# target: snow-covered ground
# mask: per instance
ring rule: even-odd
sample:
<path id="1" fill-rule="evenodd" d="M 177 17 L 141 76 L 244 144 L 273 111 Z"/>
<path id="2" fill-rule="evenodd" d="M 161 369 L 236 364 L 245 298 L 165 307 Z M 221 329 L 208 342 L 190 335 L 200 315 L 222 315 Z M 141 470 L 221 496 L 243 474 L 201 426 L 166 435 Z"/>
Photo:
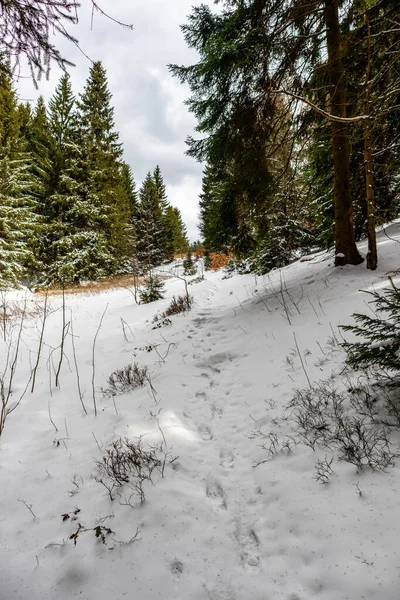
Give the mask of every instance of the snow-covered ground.
<path id="1" fill-rule="evenodd" d="M 8 416 L 0 443 L 0 600 L 62 600 L 66 599 L 195 600 L 398 600 L 400 596 L 400 471 L 398 465 L 380 473 L 333 460 L 333 473 L 327 486 L 316 482 L 315 462 L 330 453 L 324 448 L 313 449 L 298 442 L 288 406 L 295 390 L 326 378 L 340 387 L 345 353 L 335 344 L 339 324 L 352 323 L 351 313 L 368 311 L 368 296 L 359 290 L 380 290 L 387 284 L 387 273 L 399 269 L 400 224 L 386 229 L 394 241 L 379 233 L 379 268 L 371 274 L 364 265 L 337 269 L 324 254 L 274 272 L 268 277 L 240 276 L 224 279 L 222 273 L 206 273 L 206 279 L 188 287 L 195 300 L 191 313 L 171 317 L 172 325 L 153 329 L 152 318 L 167 307 L 173 295 L 185 292 L 182 280 L 168 280 L 166 299 L 139 307 L 125 288 L 96 295 L 66 296 L 66 323 L 72 322 L 80 384 L 88 414 L 84 414 L 79 396 L 70 325 L 66 327 L 65 352 L 57 388 L 55 384 L 62 332 L 61 297 L 50 297 L 50 309 L 34 392 L 28 388 L 18 407 Z M 144 482 L 144 504 L 126 485 L 114 491 L 114 501 L 100 483 L 96 460 L 100 460 L 111 443 L 122 437 L 134 441 L 141 437 L 144 451 L 157 444 L 165 456 L 164 478 L 155 470 L 152 483 Z M 10 407 L 21 397 L 36 361 L 42 318 L 37 313 L 24 324 Z M 148 385 L 112 398 L 101 393 L 111 372 L 134 362 L 148 366 L 153 390 Z M 98 415 L 93 411 L 93 343 L 102 315 L 107 306 L 94 349 L 94 384 Z M 111 529 L 103 544 L 91 530 L 98 526 Z M 80 524 L 85 528 L 74 541 L 68 538 Z M 28 310 L 44 298 L 28 297 Z"/>

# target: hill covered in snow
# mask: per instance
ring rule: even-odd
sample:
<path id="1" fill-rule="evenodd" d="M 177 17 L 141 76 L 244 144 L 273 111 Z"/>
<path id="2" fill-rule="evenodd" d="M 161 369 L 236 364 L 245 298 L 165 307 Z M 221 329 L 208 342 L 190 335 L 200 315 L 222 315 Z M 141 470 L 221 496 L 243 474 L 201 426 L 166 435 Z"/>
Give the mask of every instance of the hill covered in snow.
<path id="1" fill-rule="evenodd" d="M 395 459 L 399 434 L 391 427 L 387 449 L 380 437 L 372 450 L 394 454 L 383 471 L 343 459 L 346 448 L 324 434 L 333 419 L 355 416 L 341 395 L 357 382 L 358 375 L 346 368 L 340 326 L 351 323 L 353 312 L 370 312 L 369 297 L 362 290 L 384 290 L 390 273 L 398 284 L 400 224 L 394 224 L 378 234 L 379 266 L 375 272 L 366 271 L 365 266 L 336 268 L 326 253 L 260 277 L 207 272 L 205 278 L 188 286 L 193 302 L 192 311 L 170 317 L 171 324 L 154 321 L 185 288 L 182 279 L 169 278 L 166 299 L 146 305 L 136 305 L 128 289 L 109 290 L 97 295 L 66 295 L 64 311 L 61 296 L 49 297 L 43 329 L 44 298 L 13 293 L 3 297 L 2 344 L 3 399 L 7 396 L 10 374 L 14 374 L 0 446 L 0 600 L 42 600 L 93 599 L 178 600 L 398 600 L 400 585 L 400 471 Z M 318 411 L 321 419 L 311 438 L 303 420 Z M 27 313 L 20 328 L 24 301 Z"/>

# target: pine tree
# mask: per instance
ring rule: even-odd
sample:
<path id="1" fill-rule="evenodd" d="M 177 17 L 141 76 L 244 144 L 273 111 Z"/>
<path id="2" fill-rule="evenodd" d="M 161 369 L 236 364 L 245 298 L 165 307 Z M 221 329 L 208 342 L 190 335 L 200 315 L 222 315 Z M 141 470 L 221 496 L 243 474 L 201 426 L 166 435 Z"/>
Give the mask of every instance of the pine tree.
<path id="1" fill-rule="evenodd" d="M 166 189 L 161 172 L 161 168 L 157 165 L 153 173 L 153 178 L 157 193 L 160 205 L 161 210 L 164 215 L 169 205 L 167 198 Z"/>
<path id="2" fill-rule="evenodd" d="M 108 89 L 107 79 L 105 70 L 100 62 L 95 62 L 91 67 L 89 76 L 83 93 L 78 104 L 78 114 L 80 122 L 82 139 L 82 147 L 85 153 L 81 165 L 83 196 L 86 203 L 91 206 L 92 213 L 96 221 L 96 229 L 105 238 L 108 257 L 104 264 L 98 265 L 110 274 L 117 271 L 123 267 L 128 259 L 126 254 L 129 243 L 129 224 L 130 212 L 129 199 L 121 180 L 121 165 L 122 150 L 121 145 L 118 141 L 118 133 L 114 130 L 113 109 L 111 105 L 111 95 Z"/>
<path id="3" fill-rule="evenodd" d="M 331 124 L 334 183 L 336 265 L 357 264 L 362 260 L 356 248 L 352 219 L 352 205 L 350 193 L 350 181 L 347 104 L 341 24 L 338 13 L 338 0 L 317 0 L 311 4 L 302 0 L 242 2 L 227 0 L 217 15 L 204 5 L 194 8 L 187 25 L 182 27 L 187 45 L 199 52 L 199 63 L 189 66 L 171 65 L 170 70 L 184 83 L 188 83 L 193 93 L 187 104 L 198 119 L 198 129 L 203 138 L 196 140 L 189 137 L 189 155 L 207 162 L 215 174 L 212 197 L 215 225 L 221 214 L 228 215 L 228 238 L 247 252 L 254 241 L 254 216 L 260 214 L 266 223 L 268 215 L 263 209 L 274 196 L 274 187 L 278 186 L 289 163 L 283 163 L 278 176 L 272 172 L 276 150 L 281 146 L 281 130 L 293 153 L 296 149 L 296 129 L 287 122 L 295 124 L 297 119 L 290 117 L 302 111 L 299 103 L 307 92 L 312 72 L 328 49 L 327 79 L 324 83 L 325 98 L 329 97 L 330 106 L 325 111 L 315 107 Z M 341 19 L 352 2 L 342 10 Z M 349 120 L 357 122 L 358 116 Z"/>
<path id="4" fill-rule="evenodd" d="M 131 167 L 127 164 L 123 162 L 121 172 L 122 185 L 124 189 L 127 196 L 130 209 L 130 218 L 133 223 L 137 216 L 138 210 L 138 194 L 136 190 L 136 183 L 134 179 Z"/>
<path id="5" fill-rule="evenodd" d="M 105 277 L 128 267 L 131 235 L 131 201 L 130 192 L 124 182 L 121 146 L 118 141 L 118 134 L 114 131 L 113 110 L 105 70 L 98 61 L 91 68 L 85 88 L 75 111 L 73 95 L 68 77 L 63 77 L 50 103 L 50 126 L 56 142 L 55 159 L 57 185 L 50 202 L 49 233 L 51 238 L 50 253 L 53 257 L 49 277 L 67 282 Z"/>
<path id="6" fill-rule="evenodd" d="M 356 336 L 363 339 L 363 341 L 351 342 L 345 342 L 343 346 L 347 353 L 347 363 L 354 368 L 359 369 L 377 368 L 384 372 L 390 372 L 398 377 L 400 373 L 400 289 L 394 285 L 393 281 L 389 277 L 390 287 L 383 292 L 367 292 L 372 298 L 371 302 L 374 306 L 374 317 L 364 314 L 355 313 L 353 316 L 357 324 L 342 326 L 342 330 L 352 332 Z"/>
<path id="7" fill-rule="evenodd" d="M 32 251 L 34 236 L 37 226 L 37 218 L 35 210 L 35 202 L 32 195 L 33 179 L 27 154 L 23 152 L 23 144 L 20 138 L 18 105 L 10 76 L 5 68 L 0 68 L 0 75 L 0 287 L 5 288 L 19 285 L 21 279 L 31 275 L 34 262 L 34 257 Z"/>
<path id="8" fill-rule="evenodd" d="M 35 211 L 35 202 L 31 192 L 33 181 L 29 169 L 29 164 L 25 157 L 11 159 L 6 153 L 0 153 L 0 288 L 18 287 L 22 279 L 31 276 L 35 261 L 32 249 L 34 241 L 34 235 L 37 231 L 37 217 Z"/>
<path id="9" fill-rule="evenodd" d="M 144 181 L 139 192 L 140 203 L 136 223 L 136 233 L 137 237 L 136 248 L 137 259 L 142 272 L 149 272 L 154 267 L 160 264 L 164 257 L 164 247 L 160 242 L 164 229 L 164 220 L 157 189 L 152 175 L 149 171 Z"/>
<path id="10" fill-rule="evenodd" d="M 151 273 L 145 280 L 143 285 L 140 290 L 139 295 L 141 303 L 146 304 L 164 298 L 165 287 L 165 283 L 158 277 Z"/>
<path id="11" fill-rule="evenodd" d="M 188 249 L 186 259 L 183 261 L 184 275 L 189 276 L 195 275 L 197 273 L 197 269 L 195 264 L 192 258 L 192 254 L 190 249 Z"/>
<path id="12" fill-rule="evenodd" d="M 53 139 L 50 131 L 45 102 L 42 96 L 40 96 L 34 109 L 27 134 L 25 138 L 26 142 L 26 150 L 30 153 L 32 168 L 32 173 L 36 182 L 34 192 L 37 200 L 39 213 L 44 216 L 49 197 L 53 191 L 54 187 L 53 163 L 54 149 Z"/>
<path id="13" fill-rule="evenodd" d="M 43 208 L 43 258 L 45 276 L 48 281 L 59 281 L 66 283 L 79 280 L 80 276 L 76 260 L 68 256 L 67 248 L 72 249 L 71 238 L 76 232 L 76 217 L 71 213 L 76 212 L 75 201 L 79 206 L 80 198 L 77 192 L 77 184 L 76 177 L 78 173 L 76 166 L 80 152 L 77 120 L 75 110 L 75 98 L 73 94 L 69 76 L 65 73 L 61 78 L 48 105 L 49 112 L 48 123 L 49 130 L 52 137 L 51 162 L 52 168 L 50 193 Z M 75 266 L 71 267 L 72 262 Z"/>
<path id="14" fill-rule="evenodd" d="M 168 225 L 166 218 L 168 207 L 170 206 L 167 198 L 166 187 L 163 180 L 160 167 L 157 165 L 153 173 L 153 179 L 157 195 L 159 206 L 162 216 L 163 225 L 160 231 L 159 240 L 159 246 L 163 253 L 163 259 L 168 260 L 170 255 L 170 248 L 173 243 L 172 238 L 172 233 Z"/>
<path id="15" fill-rule="evenodd" d="M 180 211 L 177 207 L 168 206 L 164 217 L 165 228 L 168 234 L 165 250 L 165 256 L 167 260 L 173 260 L 175 254 L 187 252 L 188 247 L 187 230 L 182 218 Z"/>

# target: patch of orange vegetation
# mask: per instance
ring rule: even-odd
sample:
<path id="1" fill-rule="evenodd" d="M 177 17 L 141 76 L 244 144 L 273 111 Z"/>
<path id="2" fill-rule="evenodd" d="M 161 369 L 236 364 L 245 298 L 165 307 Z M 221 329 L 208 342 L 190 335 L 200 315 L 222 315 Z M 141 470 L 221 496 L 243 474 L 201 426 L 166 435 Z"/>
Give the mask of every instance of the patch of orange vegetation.
<path id="1" fill-rule="evenodd" d="M 210 253 L 210 257 L 211 261 L 209 268 L 209 270 L 218 270 L 224 267 L 225 267 L 229 260 L 233 259 L 233 255 L 229 254 L 228 255 L 223 253 Z"/>

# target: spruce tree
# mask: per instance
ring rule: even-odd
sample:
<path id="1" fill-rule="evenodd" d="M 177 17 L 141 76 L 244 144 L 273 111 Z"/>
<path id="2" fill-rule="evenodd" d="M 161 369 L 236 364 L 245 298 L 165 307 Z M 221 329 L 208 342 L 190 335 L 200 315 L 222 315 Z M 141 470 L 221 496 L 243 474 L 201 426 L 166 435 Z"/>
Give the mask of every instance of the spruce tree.
<path id="1" fill-rule="evenodd" d="M 67 76 L 63 77 L 50 103 L 50 126 L 56 142 L 55 160 L 57 185 L 50 204 L 49 230 L 51 238 L 50 253 L 53 257 L 49 277 L 66 282 L 77 282 L 83 279 L 95 279 L 108 276 L 129 267 L 129 242 L 131 234 L 131 199 L 123 177 L 122 150 L 118 138 L 118 133 L 114 131 L 113 110 L 105 71 L 99 61 L 91 67 L 88 79 L 75 111 L 73 94 Z"/>
<path id="2" fill-rule="evenodd" d="M 188 248 L 188 243 L 186 226 L 183 222 L 181 214 L 178 207 L 168 206 L 164 218 L 165 227 L 168 233 L 165 249 L 165 256 L 167 260 L 173 260 L 176 253 L 185 253 Z"/>
<path id="3" fill-rule="evenodd" d="M 158 192 L 152 174 L 149 172 L 144 180 L 139 193 L 140 202 L 136 222 L 136 233 L 137 237 L 136 250 L 138 263 L 142 272 L 149 272 L 152 268 L 161 264 L 165 253 L 163 245 L 160 241 L 164 231 L 164 219 L 159 199 Z"/>
<path id="4" fill-rule="evenodd" d="M 130 212 L 129 199 L 121 180 L 121 165 L 122 149 L 118 139 L 118 133 L 114 130 L 113 109 L 105 70 L 100 62 L 95 62 L 92 67 L 83 93 L 78 104 L 78 117 L 80 122 L 82 141 L 81 170 L 83 199 L 91 209 L 95 229 L 105 240 L 104 250 L 108 256 L 99 257 L 100 262 L 99 267 L 110 274 L 122 268 L 128 259 L 126 252 L 129 242 L 129 222 Z"/>
<path id="5" fill-rule="evenodd" d="M 35 209 L 35 201 L 31 191 L 33 186 L 33 181 L 30 173 L 29 164 L 25 157 L 11 159 L 7 154 L 2 152 L 0 156 L 0 288 L 18 287 L 22 279 L 29 278 L 33 275 L 35 261 L 33 251 L 34 241 L 38 226 L 38 221 Z"/>
<path id="6" fill-rule="evenodd" d="M 49 129 L 53 140 L 51 156 L 52 172 L 51 192 L 44 207 L 43 216 L 43 239 L 44 243 L 43 260 L 47 281 L 59 281 L 66 283 L 79 280 L 81 276 L 76 259 L 69 255 L 69 251 L 73 248 L 72 238 L 76 233 L 77 209 L 80 203 L 81 199 L 78 193 L 78 169 L 77 164 L 81 154 L 77 120 L 75 109 L 75 98 L 73 94 L 69 76 L 65 73 L 61 78 L 49 103 Z"/>
<path id="7" fill-rule="evenodd" d="M 30 168 L 29 156 L 24 151 L 24 144 L 20 137 L 19 124 L 19 112 L 15 93 L 12 87 L 11 78 L 6 69 L 0 69 L 0 287 L 5 288 L 12 286 L 18 286 L 22 278 L 31 277 L 34 264 L 33 245 L 35 232 L 37 235 L 37 217 L 35 209 L 35 200 L 32 194 L 34 183 Z"/>
<path id="8" fill-rule="evenodd" d="M 347 341 L 342 344 L 347 353 L 347 364 L 356 369 L 367 369 L 371 368 L 385 374 L 393 374 L 397 379 L 397 385 L 400 372 L 400 290 L 389 277 L 390 287 L 381 292 L 367 292 L 372 298 L 370 302 L 374 305 L 374 316 L 357 313 L 352 315 L 357 324 L 341 326 L 344 331 L 349 331 L 362 341 L 349 342 Z"/>
<path id="9" fill-rule="evenodd" d="M 131 167 L 128 164 L 124 163 L 122 164 L 121 173 L 122 185 L 126 194 L 128 199 L 130 218 L 132 222 L 134 221 L 137 216 L 138 210 L 138 194 L 136 188 L 136 183 L 134 179 Z"/>
<path id="10" fill-rule="evenodd" d="M 282 145 L 279 133 L 282 129 L 293 153 L 297 148 L 296 129 L 288 123 L 297 121 L 290 115 L 299 115 L 302 97 L 330 122 L 331 128 L 335 224 L 336 265 L 359 264 L 362 260 L 355 245 L 350 190 L 349 145 L 349 120 L 356 123 L 360 118 L 347 116 L 346 75 L 343 64 L 343 18 L 352 3 L 345 4 L 339 19 L 338 0 L 317 0 L 311 3 L 300 0 L 285 2 L 278 0 L 247 2 L 226 0 L 218 14 L 205 5 L 194 8 L 187 24 L 182 27 L 187 44 L 201 55 L 198 63 L 188 66 L 171 65 L 170 70 L 184 83 L 189 84 L 192 94 L 188 101 L 190 109 L 198 119 L 197 131 L 201 134 L 201 139 L 188 138 L 188 154 L 199 160 L 205 160 L 215 172 L 217 194 L 213 194 L 213 211 L 229 215 L 228 229 L 235 244 L 246 250 L 252 247 L 253 225 L 247 226 L 249 218 L 271 199 L 289 163 L 284 163 L 278 177 L 272 173 L 276 150 Z M 329 97 L 330 106 L 320 109 L 312 104 L 310 78 L 327 49 L 327 78 L 324 82 L 325 100 Z"/>

